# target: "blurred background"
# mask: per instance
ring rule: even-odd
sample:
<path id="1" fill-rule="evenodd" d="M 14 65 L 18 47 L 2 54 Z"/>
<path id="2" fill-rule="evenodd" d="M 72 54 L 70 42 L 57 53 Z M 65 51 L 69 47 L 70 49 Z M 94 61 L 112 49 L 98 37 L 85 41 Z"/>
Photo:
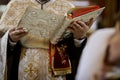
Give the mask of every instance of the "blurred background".
<path id="1" fill-rule="evenodd" d="M 99 5 L 101 7 L 105 6 L 106 8 L 101 16 L 96 20 L 92 26 L 91 31 L 95 31 L 97 29 L 109 27 L 113 27 L 114 23 L 114 17 L 117 12 L 120 11 L 120 0 L 67 0 L 71 2 L 76 6 L 84 6 L 95 5 Z M 1 16 L 4 11 L 6 7 L 6 6 L 10 0 L 0 0 L 0 18 Z"/>
<path id="2" fill-rule="evenodd" d="M 88 36 L 92 33 L 98 29 L 104 28 L 108 28 L 113 27 L 115 23 L 114 20 L 115 15 L 120 11 L 120 0 L 69 0 L 76 6 L 86 6 L 93 5 L 97 5 L 101 7 L 106 7 L 104 11 L 100 17 L 95 21 L 90 30 L 88 33 Z"/>

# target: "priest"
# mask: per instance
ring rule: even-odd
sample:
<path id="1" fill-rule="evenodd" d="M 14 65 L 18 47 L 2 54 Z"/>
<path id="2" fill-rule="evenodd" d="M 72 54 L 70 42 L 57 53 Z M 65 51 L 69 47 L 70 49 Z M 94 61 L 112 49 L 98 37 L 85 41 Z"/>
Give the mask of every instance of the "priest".
<path id="1" fill-rule="evenodd" d="M 70 24 L 70 26 L 69 31 L 70 29 L 72 33 L 73 34 L 69 36 L 62 41 L 58 42 L 58 45 L 56 46 L 52 45 L 49 41 L 47 45 L 48 47 L 50 48 L 31 48 L 27 47 L 27 48 L 21 45 L 20 39 L 29 33 L 29 29 L 28 31 L 23 25 L 21 28 L 17 28 L 18 25 L 21 18 L 25 11 L 28 6 L 31 6 L 38 9 L 42 9 L 46 11 L 53 12 L 57 14 L 64 15 L 70 8 L 74 7 L 71 3 L 65 0 L 11 0 L 7 7 L 6 11 L 3 14 L 0 23 L 0 30 L 1 42 L 0 47 L 1 45 L 0 59 L 0 80 L 66 80 L 66 79 L 70 80 L 74 80 L 74 76 L 76 72 L 79 59 L 82 49 L 83 49 L 86 42 L 86 34 L 89 28 L 89 27 L 92 23 L 92 21 L 87 22 L 87 24 L 81 21 L 75 21 Z M 48 46 L 52 46 L 52 48 L 53 48 L 57 49 L 57 51 L 54 55 L 54 65 L 56 65 L 57 66 L 52 67 L 51 62 L 51 55 L 50 57 L 51 47 L 50 47 Z M 55 67 L 59 68 L 56 73 L 55 70 L 56 70 Z M 57 53 L 59 57 L 57 58 L 56 59 Z M 36 35 L 36 37 L 34 40 L 38 37 Z M 72 74 L 71 71 L 71 67 L 72 69 Z M 43 41 L 44 43 L 44 38 Z M 60 64 L 55 64 L 58 63 Z M 69 60 L 70 58 L 70 62 Z"/>

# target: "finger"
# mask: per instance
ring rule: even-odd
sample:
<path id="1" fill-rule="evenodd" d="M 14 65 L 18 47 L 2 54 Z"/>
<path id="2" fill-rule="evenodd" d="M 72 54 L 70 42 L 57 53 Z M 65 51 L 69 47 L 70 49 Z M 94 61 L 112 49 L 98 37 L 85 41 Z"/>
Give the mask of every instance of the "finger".
<path id="1" fill-rule="evenodd" d="M 73 21 L 69 24 L 71 25 L 76 21 Z"/>
<path id="2" fill-rule="evenodd" d="M 16 30 L 23 29 L 23 27 L 18 27 L 16 28 L 14 29 Z"/>
<path id="3" fill-rule="evenodd" d="M 76 21 L 77 23 L 78 24 L 83 27 L 87 26 L 86 25 L 85 22 L 81 21 Z"/>
<path id="4" fill-rule="evenodd" d="M 29 29 L 23 27 L 19 27 L 14 30 L 25 30 L 25 31 Z"/>
<path id="5" fill-rule="evenodd" d="M 77 22 L 81 27 L 82 25 L 82 28 L 86 30 L 86 29 L 90 29 L 89 28 L 85 23 L 86 22 L 78 21 Z"/>
<path id="6" fill-rule="evenodd" d="M 93 19 L 92 17 L 87 24 L 89 27 L 92 25 L 94 20 Z"/>
<path id="7" fill-rule="evenodd" d="M 65 29 L 67 30 L 74 30 L 71 26 L 67 28 Z"/>
<path id="8" fill-rule="evenodd" d="M 72 25 L 76 22 L 73 21 L 67 29 L 71 29 L 75 30 L 74 27 L 74 25 Z"/>
<path id="9" fill-rule="evenodd" d="M 24 36 L 28 33 L 23 33 L 19 35 L 19 38 L 25 37 Z"/>
<path id="10" fill-rule="evenodd" d="M 9 32 L 10 32 L 18 30 L 23 30 L 27 32 L 27 28 L 19 27 L 15 28 L 17 27 L 14 27 L 10 29 Z"/>
<path id="11" fill-rule="evenodd" d="M 21 38 L 27 34 L 28 33 L 21 33 L 23 34 L 15 35 L 14 36 L 13 41 L 17 41 L 21 39 L 19 38 Z M 12 33 L 12 35 L 13 35 L 13 34 Z"/>
<path id="12" fill-rule="evenodd" d="M 15 27 L 11 28 L 10 28 L 9 32 L 15 31 Z"/>
<path id="13" fill-rule="evenodd" d="M 16 30 L 24 29 L 28 29 L 27 28 L 23 27 L 17 27 Z"/>
<path id="14" fill-rule="evenodd" d="M 23 28 L 24 32 L 28 33 L 26 32 L 30 31 L 26 28 Z"/>
<path id="15" fill-rule="evenodd" d="M 74 26 L 73 27 L 76 31 L 79 30 L 83 30 L 84 29 L 82 25 L 81 27 L 81 25 L 77 23 L 77 21 L 73 24 Z"/>
<path id="16" fill-rule="evenodd" d="M 18 35 L 23 33 L 27 33 L 27 30 L 17 30 L 13 32 L 14 35 Z"/>

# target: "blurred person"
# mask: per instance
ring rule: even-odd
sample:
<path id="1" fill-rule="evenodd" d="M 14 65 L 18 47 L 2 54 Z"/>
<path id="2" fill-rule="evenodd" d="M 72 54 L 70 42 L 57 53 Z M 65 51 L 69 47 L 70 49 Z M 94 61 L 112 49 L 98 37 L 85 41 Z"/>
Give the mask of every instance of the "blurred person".
<path id="1" fill-rule="evenodd" d="M 66 71 L 67 70 L 61 70 L 65 72 L 64 74 L 60 73 L 56 76 L 57 75 L 53 75 L 53 70 L 51 69 L 51 65 L 48 63 L 50 62 L 49 55 L 49 49 L 43 48 L 27 48 L 21 45 L 20 39 L 29 33 L 29 32 L 24 26 L 21 28 L 17 28 L 19 21 L 24 13 L 26 8 L 29 6 L 31 6 L 39 9 L 43 9 L 47 11 L 54 12 L 63 15 L 71 8 L 74 6 L 72 4 L 65 0 L 23 0 L 12 0 L 8 5 L 6 10 L 3 14 L 0 24 L 0 31 L 1 41 L 0 64 L 0 80 L 6 80 L 4 79 L 11 80 L 66 80 L 66 79 L 70 80 L 74 80 L 74 76 L 76 72 L 76 70 L 81 52 L 85 45 L 86 41 L 86 34 L 89 28 L 89 27 L 92 23 L 92 21 L 89 21 L 87 24 L 81 21 L 75 21 L 72 23 L 70 25 L 71 28 L 69 28 L 73 34 L 73 35 L 72 39 L 71 37 L 64 41 L 64 44 L 63 43 L 59 42 L 60 44 L 61 50 L 64 50 L 65 46 L 63 44 L 67 45 L 68 49 L 68 55 L 71 62 L 72 69 L 72 73 Z M 46 3 L 42 8 L 40 4 L 42 2 L 40 1 L 45 1 Z M 62 56 L 66 57 L 63 55 L 62 55 Z M 68 69 L 71 70 L 71 68 Z M 52 4 L 54 3 L 55 5 Z M 68 73 L 70 74 L 69 76 Z"/>
<path id="2" fill-rule="evenodd" d="M 103 29 L 97 31 L 92 35 L 88 41 L 88 43 L 87 43 L 85 48 L 82 54 L 81 59 L 79 63 L 78 72 L 77 70 L 76 80 L 120 80 L 120 12 L 119 12 L 116 17 L 115 24 L 115 28 L 111 28 Z"/>
<path id="3" fill-rule="evenodd" d="M 1 10 L 0 13 L 0 19 L 2 15 L 2 14 Z"/>

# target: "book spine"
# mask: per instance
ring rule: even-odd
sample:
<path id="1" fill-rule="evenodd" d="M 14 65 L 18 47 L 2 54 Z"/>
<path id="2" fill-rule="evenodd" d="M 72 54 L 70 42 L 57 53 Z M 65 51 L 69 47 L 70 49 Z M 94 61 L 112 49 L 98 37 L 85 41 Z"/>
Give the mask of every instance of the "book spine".
<path id="1" fill-rule="evenodd" d="M 66 18 L 65 19 L 65 20 L 63 24 L 59 30 L 57 30 L 56 34 L 50 38 L 50 42 L 55 45 L 56 44 L 58 43 L 61 38 L 61 37 L 65 31 L 67 27 L 68 27 L 71 22 L 72 21 Z"/>

